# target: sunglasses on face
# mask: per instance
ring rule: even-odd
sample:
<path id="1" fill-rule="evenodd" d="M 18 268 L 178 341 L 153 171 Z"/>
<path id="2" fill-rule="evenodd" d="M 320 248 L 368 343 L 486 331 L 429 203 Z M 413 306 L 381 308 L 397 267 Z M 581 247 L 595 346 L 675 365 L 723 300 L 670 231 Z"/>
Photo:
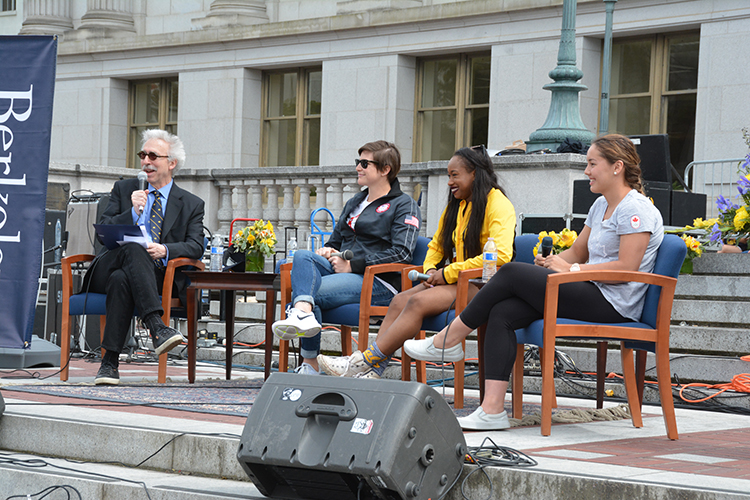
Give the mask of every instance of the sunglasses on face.
<path id="1" fill-rule="evenodd" d="M 376 161 L 364 159 L 355 159 L 355 167 L 361 165 L 363 169 L 364 169 L 368 168 L 369 164 L 378 165 L 380 164 Z"/>
<path id="2" fill-rule="evenodd" d="M 153 152 L 149 152 L 147 153 L 143 151 L 138 151 L 137 155 L 141 160 L 145 160 L 147 156 L 151 162 L 156 161 L 157 158 L 168 158 L 168 155 L 158 155 Z"/>

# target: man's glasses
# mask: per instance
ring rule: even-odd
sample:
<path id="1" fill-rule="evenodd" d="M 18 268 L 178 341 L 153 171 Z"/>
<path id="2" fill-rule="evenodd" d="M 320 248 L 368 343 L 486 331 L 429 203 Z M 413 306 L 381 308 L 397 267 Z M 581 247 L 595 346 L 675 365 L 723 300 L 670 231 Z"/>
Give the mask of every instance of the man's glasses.
<path id="1" fill-rule="evenodd" d="M 168 158 L 168 155 L 158 155 L 153 152 L 149 152 L 147 153 L 143 151 L 138 151 L 137 155 L 141 160 L 145 160 L 147 156 L 151 162 L 156 161 L 157 158 Z"/>
<path id="2" fill-rule="evenodd" d="M 376 161 L 364 159 L 355 159 L 355 167 L 361 165 L 363 169 L 364 169 L 368 168 L 369 164 L 378 165 L 380 164 Z"/>

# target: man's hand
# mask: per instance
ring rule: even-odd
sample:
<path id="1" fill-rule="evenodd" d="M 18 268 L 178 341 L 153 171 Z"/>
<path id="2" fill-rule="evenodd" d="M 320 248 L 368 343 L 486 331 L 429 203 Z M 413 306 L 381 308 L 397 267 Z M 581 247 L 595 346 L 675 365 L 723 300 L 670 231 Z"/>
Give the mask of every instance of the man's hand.
<path id="1" fill-rule="evenodd" d="M 134 190 L 131 195 L 131 200 L 133 207 L 138 214 L 142 213 L 142 212 L 145 207 L 147 202 L 148 190 Z"/>
<path id="2" fill-rule="evenodd" d="M 167 249 L 165 245 L 158 243 L 148 243 L 147 251 L 152 259 L 162 259 L 167 257 Z"/>

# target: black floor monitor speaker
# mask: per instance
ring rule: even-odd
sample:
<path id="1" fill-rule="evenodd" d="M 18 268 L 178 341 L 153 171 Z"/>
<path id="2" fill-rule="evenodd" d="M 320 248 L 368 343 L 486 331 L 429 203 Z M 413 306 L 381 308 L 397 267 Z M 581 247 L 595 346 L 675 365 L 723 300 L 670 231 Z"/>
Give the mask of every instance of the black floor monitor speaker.
<path id="1" fill-rule="evenodd" d="M 588 179 L 581 180 L 573 180 L 573 213 L 578 214 L 587 214 L 590 208 L 598 197 L 602 195 L 598 193 L 593 193 L 590 189 L 590 184 Z"/>
<path id="2" fill-rule="evenodd" d="M 643 185 L 646 196 L 650 198 L 662 216 L 664 225 L 671 225 L 671 213 L 670 209 L 671 197 L 671 184 L 662 182 L 646 181 L 644 179 Z"/>
<path id="3" fill-rule="evenodd" d="M 683 191 L 672 191 L 671 218 L 671 225 L 681 227 L 693 224 L 694 218 L 706 218 L 707 202 L 707 195 L 699 193 L 691 193 Z"/>
<path id="4" fill-rule="evenodd" d="M 329 500 L 402 499 L 436 499 L 449 490 L 462 471 L 466 447 L 464 436 L 451 409 L 438 392 L 424 384 L 389 380 L 368 380 L 339 377 L 301 377 L 297 374 L 274 373 L 264 384 L 254 403 L 243 431 L 237 456 L 242 467 L 263 494 L 271 498 Z"/>
<path id="5" fill-rule="evenodd" d="M 672 180 L 671 169 L 671 162 L 669 144 L 669 139 L 667 134 L 656 134 L 652 135 L 629 136 L 635 145 L 641 160 L 642 179 L 645 181 L 664 182 L 671 184 Z"/>

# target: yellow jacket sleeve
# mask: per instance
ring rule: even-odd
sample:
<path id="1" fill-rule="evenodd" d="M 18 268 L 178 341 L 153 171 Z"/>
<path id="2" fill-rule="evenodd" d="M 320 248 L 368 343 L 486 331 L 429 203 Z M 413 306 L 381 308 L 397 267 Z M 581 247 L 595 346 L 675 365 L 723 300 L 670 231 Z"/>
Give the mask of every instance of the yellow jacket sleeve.
<path id="1" fill-rule="evenodd" d="M 497 248 L 498 256 L 497 263 L 498 267 L 508 262 L 512 259 L 516 220 L 514 207 L 501 191 L 497 189 L 492 189 L 489 194 L 481 234 L 481 246 L 483 247 L 489 237 L 493 237 Z M 443 271 L 446 282 L 450 284 L 457 282 L 459 271 L 467 269 L 482 268 L 482 257 L 481 253 L 464 261 L 457 261 L 447 266 Z M 468 213 L 464 222 L 458 234 L 463 234 L 463 229 L 468 221 Z"/>
<path id="2" fill-rule="evenodd" d="M 428 250 L 423 263 L 423 268 L 425 272 L 430 269 L 435 269 L 444 259 L 442 245 L 442 230 L 444 226 L 444 219 L 447 208 L 447 206 L 441 215 L 438 224 L 438 231 L 437 231 L 428 245 Z"/>

